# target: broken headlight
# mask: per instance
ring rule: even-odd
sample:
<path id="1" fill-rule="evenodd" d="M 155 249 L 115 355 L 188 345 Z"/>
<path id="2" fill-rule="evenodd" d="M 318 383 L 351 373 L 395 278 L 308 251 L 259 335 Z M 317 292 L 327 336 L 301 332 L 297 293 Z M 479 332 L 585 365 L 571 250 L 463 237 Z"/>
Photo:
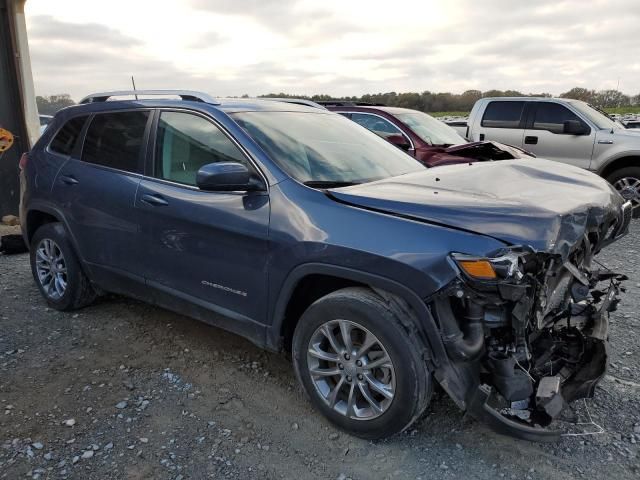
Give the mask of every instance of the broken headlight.
<path id="1" fill-rule="evenodd" d="M 474 279 L 487 281 L 498 280 L 513 280 L 518 281 L 522 279 L 527 252 L 522 251 L 522 249 L 512 249 L 508 248 L 500 251 L 495 256 L 483 257 L 472 256 L 460 253 L 452 253 L 451 256 L 460 269 L 468 276 Z"/>

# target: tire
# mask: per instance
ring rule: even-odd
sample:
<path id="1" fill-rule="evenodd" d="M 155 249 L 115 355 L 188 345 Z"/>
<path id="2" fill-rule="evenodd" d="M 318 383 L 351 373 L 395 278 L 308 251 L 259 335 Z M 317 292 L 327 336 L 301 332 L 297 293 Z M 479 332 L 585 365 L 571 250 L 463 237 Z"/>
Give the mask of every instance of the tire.
<path id="1" fill-rule="evenodd" d="M 82 268 L 70 241 L 67 233 L 62 224 L 57 222 L 45 224 L 38 229 L 33 236 L 30 247 L 30 258 L 32 273 L 37 286 L 50 307 L 62 311 L 76 310 L 90 304 L 96 299 L 96 294 Z M 49 258 L 57 258 L 57 261 L 47 261 L 47 246 L 50 253 Z M 50 274 L 54 270 L 61 281 L 55 281 L 55 275 Z M 49 272 L 48 276 L 43 272 Z"/>
<path id="2" fill-rule="evenodd" d="M 433 386 L 433 380 L 423 359 L 424 345 L 406 330 L 399 316 L 386 300 L 368 288 L 352 287 L 336 291 L 314 302 L 303 314 L 295 329 L 292 348 L 293 362 L 298 380 L 314 406 L 337 427 L 353 435 L 369 440 L 384 438 L 405 430 L 421 415 L 430 402 Z M 340 346 L 344 346 L 341 322 L 345 322 L 353 329 L 348 338 L 353 342 L 352 354 L 346 359 Z M 378 342 L 365 354 L 359 357 L 353 354 L 365 343 L 363 338 L 374 338 L 367 335 L 372 334 Z M 367 364 L 382 363 L 385 352 L 390 360 L 390 368 L 385 367 L 362 370 Z M 336 353 L 337 361 L 317 359 L 318 351 L 322 356 L 327 352 Z M 374 385 L 387 385 L 386 393 L 394 392 L 392 398 L 388 398 L 375 389 Z M 338 371 L 337 375 L 312 377 L 311 371 L 317 372 Z M 342 400 L 331 405 L 336 385 L 341 385 L 339 396 Z M 354 407 L 350 408 L 349 395 L 353 388 Z M 334 344 L 326 334 L 327 330 L 332 331 Z M 361 369 L 354 365 L 360 357 Z M 368 398 L 374 398 L 371 403 L 363 393 L 368 392 Z"/>
<path id="3" fill-rule="evenodd" d="M 614 186 L 623 196 L 625 200 L 629 200 L 633 203 L 634 213 L 637 215 L 640 209 L 640 167 L 636 166 L 630 166 L 616 170 L 607 176 L 606 180 Z"/>

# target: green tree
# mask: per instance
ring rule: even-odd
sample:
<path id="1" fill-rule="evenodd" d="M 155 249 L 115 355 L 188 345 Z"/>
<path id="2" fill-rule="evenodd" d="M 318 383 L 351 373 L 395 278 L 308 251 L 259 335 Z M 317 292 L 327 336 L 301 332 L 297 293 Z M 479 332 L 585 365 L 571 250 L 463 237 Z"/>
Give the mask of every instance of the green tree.
<path id="1" fill-rule="evenodd" d="M 595 96 L 594 100 L 594 104 L 602 108 L 611 108 L 615 107 L 626 106 L 630 104 L 630 100 L 628 96 L 625 95 L 617 90 L 603 90 L 598 92 Z"/>
<path id="2" fill-rule="evenodd" d="M 280 93 L 271 93 L 260 97 L 290 97 L 309 99 L 316 101 L 326 101 L 359 102 L 407 108 L 428 112 L 469 112 L 477 100 L 483 97 L 517 97 L 521 96 L 554 97 L 548 92 L 524 94 L 516 90 L 498 90 L 494 89 L 483 92 L 479 90 L 468 90 L 460 94 L 456 94 L 448 92 L 433 92 L 426 90 L 421 93 L 413 92 L 385 92 L 365 94 L 361 96 L 352 96 L 336 97 L 325 94 L 316 94 L 311 96 Z M 640 105 L 640 95 L 629 97 L 616 90 L 595 91 L 580 87 L 576 87 L 561 94 L 560 97 L 582 100 L 604 108 Z"/>
<path id="3" fill-rule="evenodd" d="M 560 98 L 567 98 L 571 99 L 580 100 L 589 103 L 594 103 L 597 94 L 595 90 L 590 90 L 585 88 L 579 87 L 574 87 L 568 91 L 560 94 Z"/>
<path id="4" fill-rule="evenodd" d="M 58 95 L 44 96 L 37 96 L 36 101 L 39 113 L 47 115 L 53 115 L 61 109 L 76 104 L 71 98 L 69 94 L 56 94 Z"/>

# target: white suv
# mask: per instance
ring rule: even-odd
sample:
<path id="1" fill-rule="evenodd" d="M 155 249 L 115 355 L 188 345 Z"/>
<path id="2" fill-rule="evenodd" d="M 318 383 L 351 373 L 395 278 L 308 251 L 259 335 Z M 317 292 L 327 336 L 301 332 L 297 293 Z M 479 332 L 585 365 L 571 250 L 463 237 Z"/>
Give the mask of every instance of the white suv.
<path id="1" fill-rule="evenodd" d="M 618 189 L 625 199 L 633 201 L 635 217 L 640 214 L 640 131 L 626 129 L 602 112 L 584 102 L 570 99 L 527 97 L 500 97 L 479 99 L 472 109 L 468 122 L 467 138 L 471 141 L 492 140 L 522 148 L 540 157 L 574 165 L 590 170 L 604 177 Z"/>

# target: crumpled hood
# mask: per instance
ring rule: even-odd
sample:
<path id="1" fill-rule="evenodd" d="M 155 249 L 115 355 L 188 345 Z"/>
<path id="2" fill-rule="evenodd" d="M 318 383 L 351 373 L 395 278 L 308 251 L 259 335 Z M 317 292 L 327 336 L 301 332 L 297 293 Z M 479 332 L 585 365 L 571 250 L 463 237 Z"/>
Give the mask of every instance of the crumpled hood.
<path id="1" fill-rule="evenodd" d="M 432 146 L 426 148 L 418 149 L 416 153 L 416 158 L 427 166 L 431 167 L 463 163 L 467 163 L 471 161 L 503 160 L 521 158 L 530 158 L 535 156 L 519 148 L 492 141 L 482 141 L 444 147 Z"/>
<path id="2" fill-rule="evenodd" d="M 601 177 L 576 167 L 541 159 L 510 160 L 445 166 L 360 185 L 329 190 L 329 195 L 344 203 L 377 211 L 405 216 L 419 220 L 490 236 L 510 244 L 531 246 L 535 250 L 561 254 L 565 258 L 575 244 L 583 238 L 586 232 L 599 228 L 606 231 L 610 225 L 622 221 L 622 197 Z"/>

